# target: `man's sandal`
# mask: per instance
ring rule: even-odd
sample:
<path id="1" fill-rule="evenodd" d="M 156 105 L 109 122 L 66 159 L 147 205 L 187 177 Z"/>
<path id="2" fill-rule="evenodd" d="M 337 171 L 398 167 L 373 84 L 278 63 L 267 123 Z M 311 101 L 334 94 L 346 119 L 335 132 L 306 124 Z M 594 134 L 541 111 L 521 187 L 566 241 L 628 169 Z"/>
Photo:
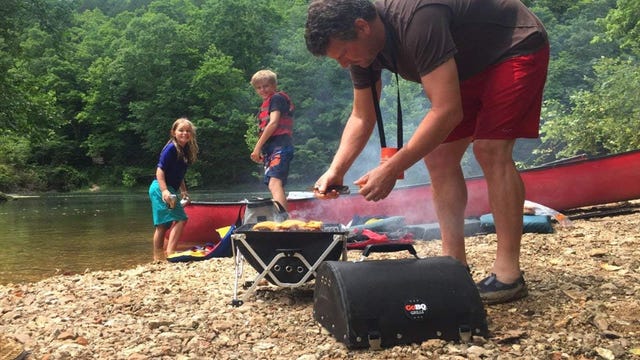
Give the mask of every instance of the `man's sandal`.
<path id="1" fill-rule="evenodd" d="M 522 273 L 516 281 L 510 284 L 506 284 L 498 281 L 496 275 L 492 273 L 492 274 L 476 284 L 480 294 L 481 299 L 487 304 L 496 304 L 510 302 L 526 297 L 528 294 L 527 286 Z"/>

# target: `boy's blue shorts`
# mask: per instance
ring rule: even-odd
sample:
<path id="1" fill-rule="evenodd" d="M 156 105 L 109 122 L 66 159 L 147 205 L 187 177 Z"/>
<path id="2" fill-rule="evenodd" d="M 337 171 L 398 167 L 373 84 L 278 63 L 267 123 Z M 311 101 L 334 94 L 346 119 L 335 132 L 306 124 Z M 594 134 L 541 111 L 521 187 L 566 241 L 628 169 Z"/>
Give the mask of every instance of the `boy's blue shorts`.
<path id="1" fill-rule="evenodd" d="M 279 179 L 282 181 L 283 185 L 286 185 L 289 172 L 290 163 L 294 156 L 294 149 L 293 145 L 288 145 L 275 147 L 273 151 L 265 156 L 264 166 L 265 170 L 264 184 L 268 184 L 271 177 Z"/>

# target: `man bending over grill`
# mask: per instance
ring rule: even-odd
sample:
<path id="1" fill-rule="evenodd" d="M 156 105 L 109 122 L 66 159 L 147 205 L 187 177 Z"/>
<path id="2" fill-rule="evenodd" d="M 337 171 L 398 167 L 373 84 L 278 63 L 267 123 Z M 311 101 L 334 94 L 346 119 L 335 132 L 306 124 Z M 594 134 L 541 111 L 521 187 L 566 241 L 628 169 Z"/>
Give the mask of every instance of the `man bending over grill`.
<path id="1" fill-rule="evenodd" d="M 317 181 L 319 197 L 336 197 L 335 193 L 325 191 L 329 185 L 342 185 L 344 175 L 365 146 L 376 124 L 376 116 L 371 86 L 380 94 L 382 69 L 386 69 L 414 82 L 421 83 L 431 107 L 407 143 L 390 159 L 366 173 L 355 182 L 360 188 L 359 193 L 369 201 L 383 200 L 391 192 L 399 175 L 419 160 L 423 160 L 429 172 L 443 241 L 442 252 L 467 264 L 464 240 L 464 216 L 467 194 L 460 161 L 468 146 L 473 143 L 473 152 L 485 175 L 498 239 L 496 258 L 490 275 L 477 284 L 482 298 L 489 304 L 512 301 L 527 296 L 527 289 L 519 261 L 523 220 L 524 186 L 513 160 L 512 153 L 516 138 L 538 138 L 540 110 L 548 63 L 549 47 L 546 31 L 537 17 L 518 0 L 382 0 L 372 3 L 368 0 L 313 0 L 309 5 L 305 37 L 308 50 L 316 56 L 328 56 L 350 71 L 354 89 L 353 108 L 344 130 L 339 147 L 329 168 Z"/>

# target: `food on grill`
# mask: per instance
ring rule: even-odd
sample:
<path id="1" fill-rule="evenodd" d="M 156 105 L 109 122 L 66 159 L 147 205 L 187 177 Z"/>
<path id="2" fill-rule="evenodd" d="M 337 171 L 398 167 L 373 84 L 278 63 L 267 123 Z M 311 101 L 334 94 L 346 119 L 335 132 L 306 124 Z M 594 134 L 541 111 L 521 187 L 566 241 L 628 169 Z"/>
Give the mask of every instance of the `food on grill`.
<path id="1" fill-rule="evenodd" d="M 280 224 L 274 221 L 264 221 L 255 224 L 252 229 L 258 231 L 275 231 L 279 225 Z"/>
<path id="2" fill-rule="evenodd" d="M 314 220 L 310 221 L 306 221 L 294 219 L 290 219 L 279 223 L 272 221 L 266 221 L 260 222 L 256 224 L 252 227 L 252 230 L 257 231 L 322 231 L 323 222 Z"/>
<path id="3" fill-rule="evenodd" d="M 301 220 L 290 219 L 284 221 L 279 224 L 278 223 L 277 229 L 280 230 L 288 231 L 295 230 L 301 230 L 306 224 L 306 222 Z"/>
<path id="4" fill-rule="evenodd" d="M 304 226 L 304 230 L 313 231 L 320 231 L 322 228 L 323 223 L 321 221 L 317 221 L 311 220 L 312 221 L 308 221 Z"/>

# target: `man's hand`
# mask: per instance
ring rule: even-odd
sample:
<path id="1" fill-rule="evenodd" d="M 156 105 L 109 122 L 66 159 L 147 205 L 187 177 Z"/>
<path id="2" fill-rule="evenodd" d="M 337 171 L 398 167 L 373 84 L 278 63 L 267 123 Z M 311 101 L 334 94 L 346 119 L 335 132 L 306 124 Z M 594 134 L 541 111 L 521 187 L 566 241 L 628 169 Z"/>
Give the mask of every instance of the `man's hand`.
<path id="1" fill-rule="evenodd" d="M 346 194 L 350 192 L 348 186 L 340 185 L 344 183 L 342 178 L 334 175 L 328 171 L 318 179 L 313 187 L 314 196 L 319 199 L 333 199 L 337 198 L 341 194 Z"/>
<path id="2" fill-rule="evenodd" d="M 322 199 L 332 199 L 336 198 L 340 195 L 345 195 L 350 194 L 350 190 L 348 186 L 344 185 L 329 185 L 324 192 L 320 192 L 319 187 L 313 187 L 314 197 Z"/>
<path id="3" fill-rule="evenodd" d="M 354 183 L 360 187 L 359 193 L 368 201 L 379 201 L 385 199 L 391 192 L 396 184 L 397 176 L 386 171 L 380 166 L 370 171 L 354 182 Z"/>

